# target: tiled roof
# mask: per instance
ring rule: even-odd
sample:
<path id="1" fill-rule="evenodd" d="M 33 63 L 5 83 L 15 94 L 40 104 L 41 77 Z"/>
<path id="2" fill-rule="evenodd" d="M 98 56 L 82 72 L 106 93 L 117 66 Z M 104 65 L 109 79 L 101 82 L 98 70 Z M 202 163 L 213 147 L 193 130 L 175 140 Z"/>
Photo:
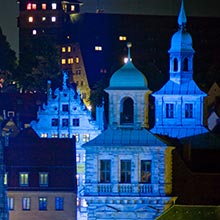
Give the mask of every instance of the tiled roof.
<path id="1" fill-rule="evenodd" d="M 89 142 L 83 145 L 83 146 L 87 147 L 88 146 L 136 146 L 168 146 L 162 140 L 157 137 L 147 130 L 145 129 L 124 128 L 117 128 L 115 129 L 110 127 L 102 133 L 97 137 Z"/>

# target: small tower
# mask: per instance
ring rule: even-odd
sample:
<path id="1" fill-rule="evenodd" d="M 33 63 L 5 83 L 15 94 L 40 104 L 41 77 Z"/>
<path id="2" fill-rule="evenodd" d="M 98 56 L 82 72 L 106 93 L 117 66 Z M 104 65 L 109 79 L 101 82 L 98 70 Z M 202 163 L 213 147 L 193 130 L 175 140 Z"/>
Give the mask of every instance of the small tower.
<path id="1" fill-rule="evenodd" d="M 171 42 L 171 47 L 169 51 L 170 57 L 170 80 L 158 91 L 153 93 L 155 100 L 155 114 L 156 118 L 154 127 L 151 131 L 154 133 L 166 135 L 171 137 L 180 138 L 190 136 L 207 132 L 207 129 L 203 125 L 203 100 L 206 95 L 204 92 L 199 89 L 193 79 L 193 62 L 194 50 L 192 46 L 192 39 L 190 34 L 186 30 L 187 21 L 184 8 L 184 2 L 182 1 L 178 19 L 179 30 L 173 35 Z"/>
<path id="2" fill-rule="evenodd" d="M 114 73 L 111 78 L 109 87 L 104 90 L 109 94 L 109 124 L 115 126 L 115 125 L 120 127 L 127 126 L 133 127 L 135 126 L 144 127 L 148 127 L 148 99 L 151 92 L 148 87 L 147 80 L 143 73 L 140 72 L 134 65 L 131 58 L 130 53 L 131 43 L 127 43 L 128 51 L 128 59 L 127 63 Z"/>

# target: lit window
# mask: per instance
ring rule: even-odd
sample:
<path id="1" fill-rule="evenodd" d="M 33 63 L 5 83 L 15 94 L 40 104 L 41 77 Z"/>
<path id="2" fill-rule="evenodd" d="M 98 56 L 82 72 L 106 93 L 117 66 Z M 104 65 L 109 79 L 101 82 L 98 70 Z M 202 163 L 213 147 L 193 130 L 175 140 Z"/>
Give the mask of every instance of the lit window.
<path id="1" fill-rule="evenodd" d="M 62 59 L 61 62 L 61 64 L 64 64 L 62 65 L 66 64 L 66 59 Z"/>
<path id="2" fill-rule="evenodd" d="M 55 210 L 63 210 L 64 208 L 64 198 L 62 197 L 56 197 L 55 200 Z"/>
<path id="3" fill-rule="evenodd" d="M 37 9 L 37 5 L 36 4 L 32 4 L 32 10 L 36 10 Z"/>
<path id="4" fill-rule="evenodd" d="M 31 16 L 29 17 L 28 18 L 28 22 L 31 23 L 33 22 L 33 17 Z"/>
<path id="5" fill-rule="evenodd" d="M 73 118 L 73 126 L 79 126 L 79 119 L 77 118 Z"/>
<path id="6" fill-rule="evenodd" d="M 71 52 L 71 46 L 68 46 L 67 49 L 68 52 Z"/>
<path id="7" fill-rule="evenodd" d="M 122 183 L 130 183 L 131 181 L 131 160 L 121 160 L 121 167 L 120 172 L 121 176 L 120 181 Z"/>
<path id="8" fill-rule="evenodd" d="M 89 134 L 83 134 L 83 142 L 87 142 L 91 139 L 90 138 Z"/>
<path id="9" fill-rule="evenodd" d="M 151 181 L 151 161 L 149 160 L 141 160 L 141 182 L 144 183 L 150 183 Z"/>
<path id="10" fill-rule="evenodd" d="M 74 134 L 76 141 L 77 142 L 79 142 L 79 134 Z"/>
<path id="11" fill-rule="evenodd" d="M 51 126 L 58 126 L 58 119 L 56 118 L 52 118 L 51 122 Z"/>
<path id="12" fill-rule="evenodd" d="M 48 136 L 48 134 L 46 133 L 42 133 L 41 136 L 41 138 L 47 138 Z"/>
<path id="13" fill-rule="evenodd" d="M 34 29 L 32 32 L 33 35 L 36 35 L 37 33 L 38 32 Z"/>
<path id="14" fill-rule="evenodd" d="M 95 51 L 102 51 L 102 46 L 95 46 Z"/>
<path id="15" fill-rule="evenodd" d="M 51 21 L 54 22 L 56 22 L 56 17 L 54 15 L 52 18 L 51 16 Z"/>
<path id="16" fill-rule="evenodd" d="M 73 64 L 73 58 L 68 58 L 68 64 Z"/>
<path id="17" fill-rule="evenodd" d="M 30 205 L 31 199 L 30 197 L 23 197 L 22 200 L 22 209 L 25 210 L 30 210 L 30 207 L 31 203 Z"/>
<path id="18" fill-rule="evenodd" d="M 66 48 L 64 47 L 63 46 L 61 50 L 63 53 L 66 52 Z"/>
<path id="19" fill-rule="evenodd" d="M 82 184 L 85 184 L 85 175 L 82 175 Z"/>
<path id="20" fill-rule="evenodd" d="M 45 197 L 39 197 L 39 210 L 47 210 L 47 198 Z"/>
<path id="21" fill-rule="evenodd" d="M 166 118 L 174 118 L 174 104 L 169 103 L 167 104 L 166 105 Z"/>
<path id="22" fill-rule="evenodd" d="M 68 138 L 68 136 L 69 138 L 68 133 L 63 133 L 62 136 L 62 138 Z"/>
<path id="23" fill-rule="evenodd" d="M 78 173 L 76 176 L 77 183 L 77 187 L 79 185 L 80 177 Z"/>
<path id="24" fill-rule="evenodd" d="M 69 106 L 70 105 L 64 104 L 62 106 L 62 111 L 65 112 L 69 112 Z"/>
<path id="25" fill-rule="evenodd" d="M 28 3 L 26 7 L 27 10 L 31 10 L 31 3 Z"/>
<path id="26" fill-rule="evenodd" d="M 100 182 L 103 183 L 110 183 L 111 179 L 111 161 L 109 160 L 100 160 Z"/>
<path id="27" fill-rule="evenodd" d="M 53 138 L 58 138 L 58 134 L 56 133 L 54 133 L 50 136 Z"/>
<path id="28" fill-rule="evenodd" d="M 76 63 L 79 63 L 79 57 L 76 57 Z"/>
<path id="29" fill-rule="evenodd" d="M 80 154 L 76 154 L 76 162 L 80 162 Z"/>
<path id="30" fill-rule="evenodd" d="M 42 21 L 46 21 L 46 17 L 42 17 Z"/>
<path id="31" fill-rule="evenodd" d="M 84 207 L 88 207 L 87 203 L 85 199 L 82 199 L 81 202 L 81 206 Z"/>
<path id="32" fill-rule="evenodd" d="M 186 105 L 185 103 L 185 118 L 193 118 L 193 104 L 191 104 L 187 103 Z"/>
<path id="33" fill-rule="evenodd" d="M 29 184 L 29 174 L 27 173 L 20 173 L 20 174 L 19 178 L 20 176 L 19 183 L 20 181 L 20 186 L 28 186 Z"/>
<path id="34" fill-rule="evenodd" d="M 57 4 L 56 3 L 52 3 L 52 10 L 56 10 L 57 8 Z"/>
<path id="35" fill-rule="evenodd" d="M 4 185 L 7 185 L 8 181 L 8 174 L 6 172 L 4 175 Z"/>
<path id="36" fill-rule="evenodd" d="M 47 6 L 46 3 L 42 3 L 42 10 L 46 10 Z"/>
<path id="37" fill-rule="evenodd" d="M 83 154 L 83 159 L 82 159 L 84 163 L 86 160 L 86 154 Z"/>
<path id="38" fill-rule="evenodd" d="M 71 6 L 70 10 L 73 11 L 75 11 L 75 5 L 71 5 Z"/>
<path id="39" fill-rule="evenodd" d="M 127 37 L 125 36 L 119 36 L 119 40 L 122 41 L 126 41 L 127 39 Z"/>
<path id="40" fill-rule="evenodd" d="M 62 119 L 62 127 L 68 127 L 68 119 Z"/>
<path id="41" fill-rule="evenodd" d="M 14 210 L 14 198 L 13 197 L 9 197 L 7 198 L 8 208 L 10 210 Z"/>
<path id="42" fill-rule="evenodd" d="M 48 173 L 42 172 L 44 173 L 39 173 L 39 185 L 42 186 L 48 186 Z"/>

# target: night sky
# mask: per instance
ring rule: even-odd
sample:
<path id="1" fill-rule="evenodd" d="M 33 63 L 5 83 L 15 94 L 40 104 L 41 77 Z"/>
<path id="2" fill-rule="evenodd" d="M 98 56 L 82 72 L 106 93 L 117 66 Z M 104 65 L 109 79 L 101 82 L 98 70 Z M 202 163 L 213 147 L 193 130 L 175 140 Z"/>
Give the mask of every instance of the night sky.
<path id="1" fill-rule="evenodd" d="M 81 10 L 83 12 L 95 12 L 97 7 L 104 9 L 106 13 L 129 13 L 138 14 L 173 15 L 177 15 L 179 11 L 180 0 L 81 0 L 84 4 Z M 18 29 L 17 27 L 18 7 L 16 0 L 0 0 L 0 25 L 10 44 L 13 50 L 18 51 Z M 220 16 L 220 0 L 185 0 L 185 4 L 186 12 L 188 16 Z"/>

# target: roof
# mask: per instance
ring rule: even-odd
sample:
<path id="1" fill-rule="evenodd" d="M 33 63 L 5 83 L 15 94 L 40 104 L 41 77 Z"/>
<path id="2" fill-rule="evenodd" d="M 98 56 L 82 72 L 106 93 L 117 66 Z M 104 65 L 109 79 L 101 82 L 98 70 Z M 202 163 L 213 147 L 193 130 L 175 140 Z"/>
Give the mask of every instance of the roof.
<path id="1" fill-rule="evenodd" d="M 83 147 L 92 146 L 168 146 L 162 140 L 147 130 L 143 128 L 142 129 L 126 128 L 115 128 L 108 127 L 108 129 L 103 132 L 98 136 L 94 139 L 90 141 L 83 145 Z"/>
<path id="2" fill-rule="evenodd" d="M 207 96 L 205 95 L 207 94 L 200 90 L 196 83 L 195 84 L 194 80 L 190 80 L 184 83 L 178 84 L 174 82 L 171 80 L 169 80 L 161 89 L 157 91 L 152 94 L 153 96 L 156 95 L 200 95 Z"/>
<path id="3" fill-rule="evenodd" d="M 220 218 L 220 206 L 196 206 L 178 205 L 174 205 L 160 216 L 155 219 L 158 220 L 169 220 L 173 219 L 178 220 L 219 220 Z"/>

